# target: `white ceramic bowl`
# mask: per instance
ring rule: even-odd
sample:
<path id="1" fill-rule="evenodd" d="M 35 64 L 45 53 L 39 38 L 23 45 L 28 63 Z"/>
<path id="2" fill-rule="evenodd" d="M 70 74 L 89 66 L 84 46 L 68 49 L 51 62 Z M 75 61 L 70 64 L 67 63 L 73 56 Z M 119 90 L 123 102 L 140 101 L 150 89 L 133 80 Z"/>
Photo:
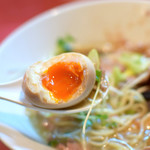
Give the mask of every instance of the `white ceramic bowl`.
<path id="1" fill-rule="evenodd" d="M 64 36 L 68 33 L 75 37 L 76 41 L 82 45 L 93 46 L 98 45 L 100 41 L 104 41 L 108 39 L 108 37 L 115 38 L 119 38 L 124 37 L 132 42 L 150 42 L 150 2 L 141 0 L 142 1 L 93 1 L 74 3 L 63 6 L 46 12 L 32 19 L 26 23 L 9 36 L 2 44 L 0 48 L 0 66 L 1 70 L 0 77 L 0 93 L 3 92 L 3 86 L 7 86 L 8 88 L 7 94 L 10 92 L 9 85 L 13 84 L 16 80 L 21 79 L 26 68 L 26 67 L 39 60 L 44 59 L 52 55 L 55 49 L 55 43 L 58 37 Z M 32 149 L 41 150 L 48 150 L 49 147 L 39 143 L 43 143 L 42 139 L 38 136 L 30 124 L 29 120 L 25 114 L 25 110 L 23 107 L 7 102 L 0 101 L 0 137 L 11 149 L 22 150 L 34 150 Z"/>

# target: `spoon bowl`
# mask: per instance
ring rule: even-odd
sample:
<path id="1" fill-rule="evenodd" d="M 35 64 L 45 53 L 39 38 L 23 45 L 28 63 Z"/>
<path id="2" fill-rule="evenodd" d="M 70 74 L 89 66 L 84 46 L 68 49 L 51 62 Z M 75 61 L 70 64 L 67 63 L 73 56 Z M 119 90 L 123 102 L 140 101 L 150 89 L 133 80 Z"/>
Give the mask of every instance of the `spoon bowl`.
<path id="1" fill-rule="evenodd" d="M 61 109 L 54 109 L 42 108 L 34 105 L 27 100 L 22 90 L 22 79 L 20 79 L 13 82 L 1 85 L 0 86 L 0 100 L 3 100 L 18 104 L 19 105 L 32 109 L 38 111 L 42 111 L 54 113 L 60 114 L 58 113 L 65 114 L 77 113 L 79 112 L 86 111 L 90 108 L 91 104 L 91 100 L 88 98 L 85 99 L 78 104 L 73 106 Z M 100 103 L 104 98 L 106 98 L 109 88 L 107 88 L 104 92 L 100 90 L 99 89 L 100 96 L 99 98 L 95 100 L 95 102 L 93 106 L 94 107 Z M 108 79 L 106 75 L 104 79 L 103 77 L 101 82 L 107 82 L 108 84 Z M 9 96 L 8 94 L 9 92 Z"/>

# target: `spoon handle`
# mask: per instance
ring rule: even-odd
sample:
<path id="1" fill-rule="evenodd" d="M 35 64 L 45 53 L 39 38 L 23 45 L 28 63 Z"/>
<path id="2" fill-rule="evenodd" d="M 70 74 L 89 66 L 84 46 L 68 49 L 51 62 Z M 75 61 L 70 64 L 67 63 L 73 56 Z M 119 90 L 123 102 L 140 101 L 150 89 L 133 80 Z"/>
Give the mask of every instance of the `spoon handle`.
<path id="1" fill-rule="evenodd" d="M 13 103 L 18 104 L 22 106 L 31 108 L 32 106 L 30 104 L 24 103 L 20 101 L 18 101 L 8 98 L 1 96 L 0 95 L 0 100 L 3 100 L 8 101 Z"/>
<path id="2" fill-rule="evenodd" d="M 31 104 L 26 103 L 19 101 L 8 98 L 1 96 L 0 95 L 0 100 L 2 100 L 14 103 L 25 107 L 28 108 L 32 109 L 36 111 L 42 111 L 47 112 L 51 113 L 49 112 L 54 113 L 60 114 L 61 113 L 67 114 L 66 113 L 66 112 L 62 110 L 56 110 L 46 109 L 35 106 Z"/>

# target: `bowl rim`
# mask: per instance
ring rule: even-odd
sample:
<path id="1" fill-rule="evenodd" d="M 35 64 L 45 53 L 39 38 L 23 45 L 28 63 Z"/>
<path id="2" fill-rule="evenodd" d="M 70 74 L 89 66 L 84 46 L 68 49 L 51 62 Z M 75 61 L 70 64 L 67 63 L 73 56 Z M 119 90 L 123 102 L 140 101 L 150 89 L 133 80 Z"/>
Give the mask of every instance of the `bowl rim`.
<path id="1" fill-rule="evenodd" d="M 119 3 L 135 3 L 135 4 L 139 3 L 143 4 L 146 3 L 150 4 L 150 1 L 148 0 L 83 0 L 79 1 L 75 1 L 60 5 L 61 6 L 57 6 L 51 9 L 46 10 L 27 20 L 12 31 L 9 35 L 4 38 L 0 44 L 0 54 L 1 54 L 7 45 L 13 41 L 13 39 L 14 39 L 23 32 L 27 30 L 29 28 L 41 22 L 47 18 L 52 18 L 57 16 L 63 13 L 69 12 L 69 11 L 77 9 L 84 7 L 91 6 L 98 4 L 102 4 Z M 18 77 L 17 79 L 13 79 L 13 80 L 0 83 L 0 87 L 2 85 L 7 85 L 18 81 L 19 80 L 20 80 L 24 77 Z"/>
<path id="2" fill-rule="evenodd" d="M 150 1 L 148 0 L 83 0 L 81 1 L 71 2 L 58 6 L 55 7 L 51 9 L 45 10 L 47 11 L 42 12 L 31 18 L 26 21 L 20 25 L 15 29 L 5 38 L 4 38 L 0 44 L 0 54 L 3 51 L 9 42 L 13 41 L 14 38 L 18 35 L 23 32 L 27 29 L 36 24 L 39 22 L 41 22 L 43 19 L 56 17 L 58 15 L 62 13 L 66 12 L 80 8 L 85 7 L 92 5 L 100 4 L 121 3 L 133 3 L 138 4 L 136 3 L 146 4 L 146 3 L 150 4 Z M 0 137 L 0 139 L 7 147 L 11 149 L 12 147 L 9 142 L 5 141 L 4 139 Z M 17 130 L 7 125 L 0 122 L 0 125 L 2 125 L 11 129 L 18 132 Z M 6 84 L 12 83 L 21 79 L 22 78 L 18 78 L 18 79 L 13 80 L 9 82 L 3 83 Z M 33 139 L 29 139 L 32 140 L 33 142 Z"/>
<path id="3" fill-rule="evenodd" d="M 150 4 L 150 1 L 148 0 L 83 0 L 79 1 L 71 2 L 57 6 L 51 9 L 46 10 L 27 20 L 12 31 L 9 35 L 4 38 L 0 44 L 0 54 L 2 50 L 6 46 L 8 42 L 12 41 L 16 36 L 25 30 L 29 28 L 35 24 L 36 24 L 47 18 L 52 18 L 58 16 L 58 15 L 68 11 L 73 10 L 80 8 L 85 7 L 92 5 L 101 4 L 118 3 L 135 3 L 135 4 L 139 3 L 143 4 L 146 3 Z"/>

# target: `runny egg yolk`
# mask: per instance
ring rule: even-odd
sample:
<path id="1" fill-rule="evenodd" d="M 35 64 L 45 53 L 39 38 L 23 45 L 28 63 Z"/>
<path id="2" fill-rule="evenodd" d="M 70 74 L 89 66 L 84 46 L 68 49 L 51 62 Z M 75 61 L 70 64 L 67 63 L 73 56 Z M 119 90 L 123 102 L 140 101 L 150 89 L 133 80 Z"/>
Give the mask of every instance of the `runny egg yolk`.
<path id="1" fill-rule="evenodd" d="M 42 85 L 49 90 L 52 94 L 57 100 L 57 101 L 62 100 L 66 102 L 71 98 L 71 97 L 78 89 L 78 88 L 81 84 L 83 80 L 83 70 L 80 64 L 81 63 L 73 62 L 59 62 L 48 68 L 48 69 L 44 75 L 42 77 Z"/>

